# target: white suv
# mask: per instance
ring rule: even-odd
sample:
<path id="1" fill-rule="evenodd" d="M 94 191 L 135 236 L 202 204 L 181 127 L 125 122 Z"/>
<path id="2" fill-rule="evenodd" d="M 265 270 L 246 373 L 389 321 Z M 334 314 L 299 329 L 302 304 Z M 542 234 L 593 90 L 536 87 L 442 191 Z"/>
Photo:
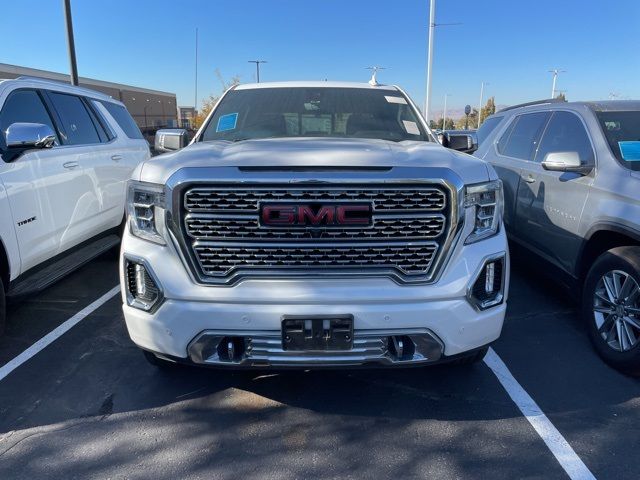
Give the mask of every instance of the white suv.
<path id="1" fill-rule="evenodd" d="M 494 170 L 483 161 L 437 144 L 412 101 L 398 87 L 334 82 L 285 82 L 237 86 L 224 95 L 189 147 L 147 161 L 136 170 L 128 190 L 129 224 L 122 241 L 121 277 L 125 318 L 130 335 L 152 363 L 180 362 L 227 367 L 392 366 L 429 364 L 441 361 L 475 362 L 483 358 L 488 345 L 500 336 L 506 307 L 508 275 L 508 250 L 502 223 L 502 189 Z"/>
<path id="2" fill-rule="evenodd" d="M 118 228 L 124 219 L 126 182 L 137 165 L 150 157 L 150 151 L 138 128 L 122 103 L 100 93 L 55 82 L 33 78 L 0 81 L 0 332 L 3 328 L 5 316 L 5 296 L 23 296 L 43 288 L 85 262 L 119 243 Z"/>

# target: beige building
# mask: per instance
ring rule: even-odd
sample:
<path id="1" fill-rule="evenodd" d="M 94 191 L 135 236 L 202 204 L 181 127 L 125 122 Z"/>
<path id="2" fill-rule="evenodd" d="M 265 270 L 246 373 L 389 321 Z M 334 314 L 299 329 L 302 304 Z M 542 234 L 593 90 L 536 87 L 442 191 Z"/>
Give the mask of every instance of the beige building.
<path id="1" fill-rule="evenodd" d="M 160 127 L 178 127 L 178 113 L 175 93 L 171 93 L 92 79 L 79 77 L 80 86 L 99 91 L 123 102 L 141 129 L 156 129 Z M 69 83 L 69 76 L 64 74 L 36 69 L 0 63 L 0 79 L 11 79 L 23 76 L 32 76 L 65 82 Z"/>

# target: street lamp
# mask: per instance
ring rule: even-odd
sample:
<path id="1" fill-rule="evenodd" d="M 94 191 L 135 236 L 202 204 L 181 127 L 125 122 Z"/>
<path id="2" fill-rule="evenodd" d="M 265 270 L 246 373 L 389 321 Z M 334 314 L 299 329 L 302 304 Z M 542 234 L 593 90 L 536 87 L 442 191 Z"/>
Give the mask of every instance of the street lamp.
<path id="1" fill-rule="evenodd" d="M 151 109 L 151 106 L 149 105 L 145 105 L 143 109 L 144 113 L 145 123 L 145 128 L 148 128 L 147 117 L 147 110 L 148 108 Z M 149 99 L 146 99 L 147 104 L 149 101 Z"/>
<path id="2" fill-rule="evenodd" d="M 480 99 L 479 103 L 478 116 L 478 123 L 477 128 L 479 129 L 481 124 L 482 108 L 483 96 L 484 90 L 484 86 L 490 84 L 487 82 L 481 82 Z"/>
<path id="3" fill-rule="evenodd" d="M 250 63 L 255 63 L 256 65 L 256 77 L 257 83 L 260 83 L 260 64 L 263 63 L 267 63 L 267 61 L 261 60 L 251 60 L 247 62 Z"/>
<path id="4" fill-rule="evenodd" d="M 447 93 L 444 97 L 444 101 L 443 120 L 443 125 L 442 129 L 444 133 L 445 130 L 446 124 L 446 119 L 447 101 L 447 97 L 452 95 Z"/>
<path id="5" fill-rule="evenodd" d="M 440 26 L 445 26 L 462 25 L 458 22 L 452 23 L 435 23 L 435 0 L 430 0 L 429 19 L 428 42 L 428 56 L 427 61 L 426 86 L 425 107 L 423 116 L 428 123 L 429 119 L 429 114 L 432 85 L 432 75 L 433 53 L 434 39 L 435 27 Z"/>
<path id="6" fill-rule="evenodd" d="M 557 78 L 559 73 L 564 73 L 567 71 L 563 70 L 553 69 L 548 72 L 553 74 L 552 86 L 551 99 L 555 98 L 556 84 Z"/>

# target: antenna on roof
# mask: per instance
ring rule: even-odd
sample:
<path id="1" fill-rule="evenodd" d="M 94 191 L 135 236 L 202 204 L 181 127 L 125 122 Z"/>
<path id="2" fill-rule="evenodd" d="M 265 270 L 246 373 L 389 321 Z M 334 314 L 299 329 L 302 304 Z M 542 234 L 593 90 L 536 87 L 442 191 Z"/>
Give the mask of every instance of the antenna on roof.
<path id="1" fill-rule="evenodd" d="M 379 70 L 383 70 L 387 68 L 379 66 L 378 66 L 373 66 L 369 67 L 365 67 L 367 68 L 365 69 L 372 70 L 372 74 L 371 78 L 368 83 L 373 86 L 377 86 L 380 85 L 377 81 L 376 77 Z"/>

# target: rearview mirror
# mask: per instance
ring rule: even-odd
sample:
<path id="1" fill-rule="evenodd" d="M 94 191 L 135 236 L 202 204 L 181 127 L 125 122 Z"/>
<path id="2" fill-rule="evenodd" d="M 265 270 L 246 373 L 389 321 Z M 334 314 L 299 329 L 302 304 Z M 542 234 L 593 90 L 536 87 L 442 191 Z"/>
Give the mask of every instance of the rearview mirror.
<path id="1" fill-rule="evenodd" d="M 443 132 L 441 141 L 442 145 L 448 148 L 466 153 L 472 153 L 477 150 L 478 144 L 476 135 L 472 132 L 465 133 L 461 132 Z"/>
<path id="2" fill-rule="evenodd" d="M 49 148 L 54 145 L 56 138 L 55 134 L 51 128 L 47 125 L 36 123 L 13 123 L 6 129 L 6 144 L 8 149 L 19 148 Z"/>
<path id="3" fill-rule="evenodd" d="M 158 152 L 164 153 L 165 152 L 175 151 L 183 148 L 188 145 L 189 140 L 186 129 L 161 129 L 156 132 L 154 144 L 154 149 Z"/>
<path id="4" fill-rule="evenodd" d="M 542 162 L 542 167 L 546 170 L 550 171 L 569 172 L 573 172 L 580 173 L 585 175 L 591 171 L 592 167 L 582 164 L 578 152 L 570 151 L 565 152 L 551 152 L 547 154 Z"/>

